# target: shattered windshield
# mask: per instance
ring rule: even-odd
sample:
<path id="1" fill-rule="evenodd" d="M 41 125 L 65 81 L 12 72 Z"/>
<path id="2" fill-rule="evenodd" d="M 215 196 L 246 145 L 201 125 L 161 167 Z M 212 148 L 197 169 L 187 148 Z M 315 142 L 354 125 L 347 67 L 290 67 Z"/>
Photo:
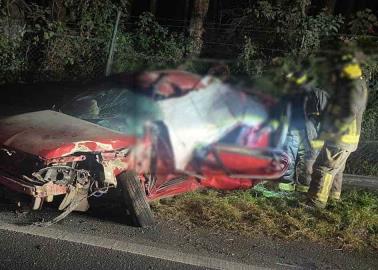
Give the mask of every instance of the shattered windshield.
<path id="1" fill-rule="evenodd" d="M 160 119 L 160 111 L 158 105 L 150 98 L 146 96 L 136 94 L 127 89 L 111 89 L 93 93 L 88 93 L 77 98 L 63 106 L 61 111 L 70 115 L 93 122 L 104 127 L 127 134 L 132 134 L 140 136 L 143 134 L 143 126 L 146 121 L 154 121 Z"/>

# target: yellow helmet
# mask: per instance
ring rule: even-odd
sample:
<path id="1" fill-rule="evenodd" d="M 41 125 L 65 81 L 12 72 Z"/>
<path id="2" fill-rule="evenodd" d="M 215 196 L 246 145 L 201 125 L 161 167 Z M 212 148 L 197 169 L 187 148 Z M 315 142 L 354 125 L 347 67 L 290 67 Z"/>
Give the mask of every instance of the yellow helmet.
<path id="1" fill-rule="evenodd" d="M 308 74 L 305 72 L 292 72 L 288 74 L 287 73 L 286 79 L 287 77 L 287 80 L 296 84 L 297 85 L 301 85 L 305 84 L 308 80 Z"/>

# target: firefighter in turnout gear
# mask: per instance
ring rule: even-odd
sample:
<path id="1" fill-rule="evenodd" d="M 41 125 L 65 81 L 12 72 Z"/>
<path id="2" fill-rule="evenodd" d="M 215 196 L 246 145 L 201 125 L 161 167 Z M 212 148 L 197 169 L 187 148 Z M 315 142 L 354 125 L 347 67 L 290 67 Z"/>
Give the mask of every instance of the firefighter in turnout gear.
<path id="1" fill-rule="evenodd" d="M 307 91 L 310 87 L 308 84 L 308 74 L 304 72 L 295 72 L 288 75 L 287 79 L 290 84 L 289 89 L 289 93 L 282 97 L 278 107 L 282 109 L 277 111 L 283 111 L 289 103 L 291 107 L 291 116 L 289 119 L 289 125 L 287 137 L 284 146 L 284 150 L 290 158 L 290 163 L 278 186 L 281 191 L 295 191 L 295 172 L 297 156 L 299 147 L 305 137 L 305 114 L 303 106 Z"/>
<path id="2" fill-rule="evenodd" d="M 336 200 L 340 199 L 344 171 L 346 162 L 350 154 L 357 149 L 360 136 L 362 118 L 367 104 L 367 86 L 362 76 L 361 68 L 355 57 L 349 54 L 338 58 L 338 66 L 332 74 L 332 82 L 334 86 L 334 92 L 327 106 L 326 111 L 322 119 L 319 136 L 317 140 L 312 141 L 313 147 L 321 149 L 313 168 L 312 179 L 308 193 L 308 200 L 307 205 L 311 207 L 324 208 L 327 204 L 328 199 L 332 199 Z"/>
<path id="3" fill-rule="evenodd" d="M 307 93 L 306 97 L 304 101 L 305 121 L 305 125 L 306 127 L 305 132 L 306 138 L 302 139 L 302 141 L 299 147 L 297 155 L 296 170 L 296 191 L 301 192 L 308 192 L 314 164 L 319 153 L 319 149 L 312 147 L 313 140 L 315 140 L 318 136 L 319 127 L 321 118 L 325 110 L 329 96 L 326 91 L 315 87 L 311 87 Z"/>
<path id="4" fill-rule="evenodd" d="M 290 83 L 291 94 L 285 96 L 283 100 L 292 104 L 292 115 L 290 122 L 287 138 L 284 146 L 285 152 L 289 155 L 291 162 L 287 171 L 283 176 L 278 188 L 283 191 L 292 191 L 307 192 L 309 188 L 309 184 L 311 180 L 312 167 L 319 151 L 312 148 L 310 142 L 317 137 L 319 118 L 326 105 L 328 95 L 325 91 L 313 86 L 309 78 L 308 72 L 297 72 L 291 73 L 286 77 Z"/>

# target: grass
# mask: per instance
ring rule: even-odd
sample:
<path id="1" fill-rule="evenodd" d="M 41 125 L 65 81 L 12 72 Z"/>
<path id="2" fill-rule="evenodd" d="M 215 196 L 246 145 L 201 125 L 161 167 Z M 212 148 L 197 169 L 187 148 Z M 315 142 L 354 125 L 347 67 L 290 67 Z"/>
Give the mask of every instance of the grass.
<path id="1" fill-rule="evenodd" d="M 157 216 L 173 220 L 187 226 L 195 226 L 211 228 L 215 230 L 227 230 L 250 236 L 260 233 L 273 237 L 290 240 L 299 239 L 307 239 L 315 242 L 330 243 L 339 248 L 360 250 L 367 249 L 378 250 L 378 193 L 354 190 L 344 191 L 342 202 L 330 204 L 325 210 L 312 211 L 298 206 L 298 197 L 286 198 L 266 198 L 253 191 L 243 191 L 222 192 L 214 191 L 203 191 L 185 194 L 174 198 L 161 200 L 152 206 Z"/>

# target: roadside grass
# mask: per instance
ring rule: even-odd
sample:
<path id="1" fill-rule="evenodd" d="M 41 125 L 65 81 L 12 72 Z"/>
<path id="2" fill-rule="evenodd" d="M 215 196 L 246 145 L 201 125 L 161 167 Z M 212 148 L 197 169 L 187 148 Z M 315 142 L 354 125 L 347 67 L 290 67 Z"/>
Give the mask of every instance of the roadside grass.
<path id="1" fill-rule="evenodd" d="M 252 190 L 244 191 L 221 192 L 210 190 L 206 190 L 162 200 L 152 205 L 156 215 L 165 219 L 169 219 L 191 227 L 206 227 L 215 230 L 226 230 L 249 236 L 261 234 L 288 240 L 305 239 L 315 242 L 329 243 L 341 249 L 354 249 L 358 250 L 369 249 L 378 250 L 378 193 L 359 190 L 347 190 L 343 193 L 341 202 L 332 203 L 324 210 L 310 210 L 299 206 L 298 202 L 301 198 L 299 194 L 288 198 L 267 198 Z"/>

